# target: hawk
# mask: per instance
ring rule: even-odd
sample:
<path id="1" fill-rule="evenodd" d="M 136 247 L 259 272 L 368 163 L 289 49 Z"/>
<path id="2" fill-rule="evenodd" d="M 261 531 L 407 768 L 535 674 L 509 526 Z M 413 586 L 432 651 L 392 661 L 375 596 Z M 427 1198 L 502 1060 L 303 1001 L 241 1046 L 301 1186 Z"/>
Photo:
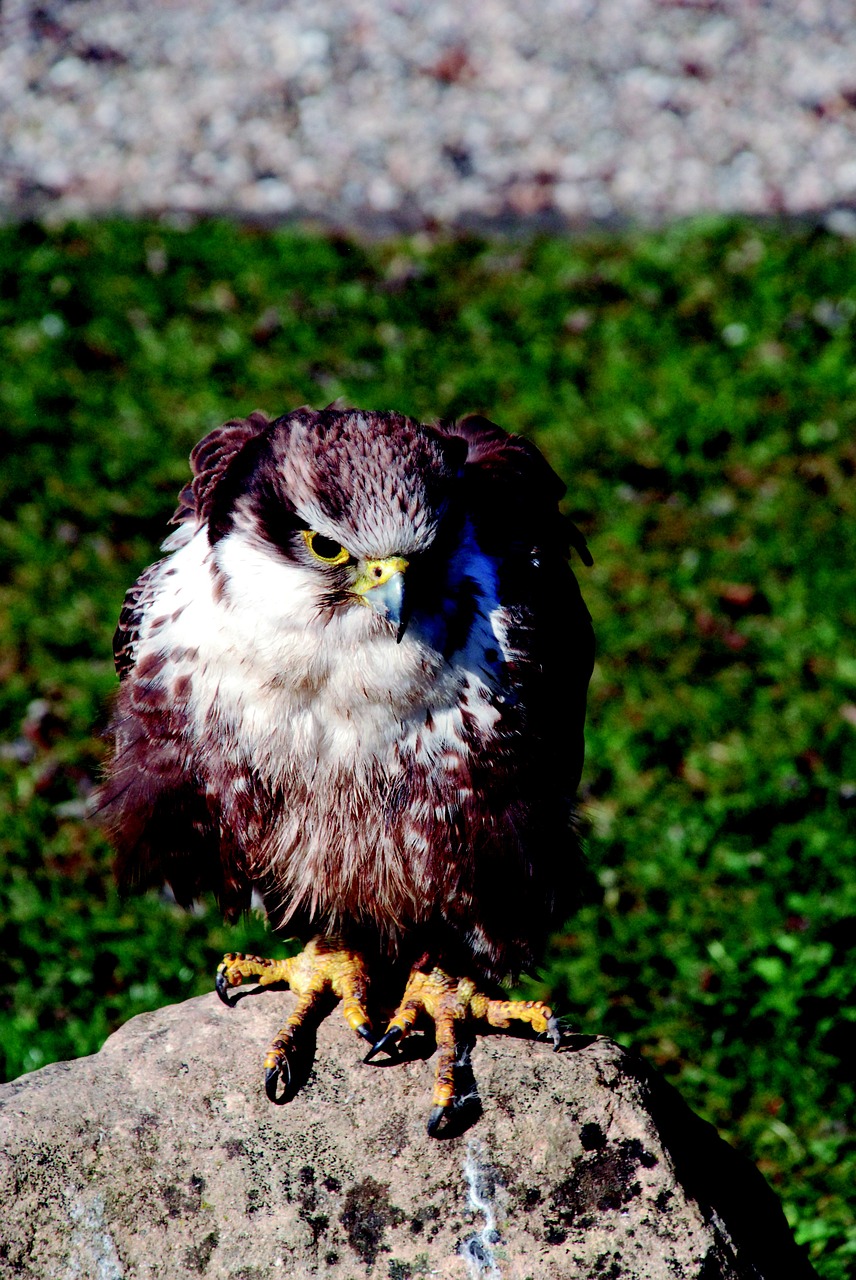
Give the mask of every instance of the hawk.
<path id="1" fill-rule="evenodd" d="M 573 801 L 582 766 L 585 700 L 593 659 L 592 624 L 567 558 L 570 544 L 591 564 L 582 535 L 557 509 L 565 488 L 534 445 L 475 415 L 450 424 L 426 425 L 394 412 L 301 408 L 271 421 L 260 413 L 227 423 L 196 444 L 163 559 L 146 569 L 126 597 L 113 644 L 120 685 L 111 726 L 113 753 L 100 798 L 117 851 L 117 876 L 123 890 L 167 883 L 182 906 L 211 890 L 230 920 L 260 899 L 273 929 L 304 941 L 304 951 L 284 961 L 229 953 L 217 971 L 220 996 L 246 978 L 289 983 L 299 1002 L 264 1059 L 266 1088 L 272 1099 L 289 1086 L 297 1033 L 308 1013 L 333 992 L 352 1028 L 391 1056 L 417 1018 L 433 1018 L 439 1053 L 429 1132 L 435 1132 L 455 1101 L 454 1069 L 462 1022 L 480 1018 L 497 1027 L 518 1020 L 559 1042 L 556 1018 L 544 1003 L 505 1001 L 495 984 L 535 963 L 550 931 L 570 913 L 579 872 Z M 368 1000 L 384 1006 L 393 1013 L 380 1040 L 372 1032 Z"/>

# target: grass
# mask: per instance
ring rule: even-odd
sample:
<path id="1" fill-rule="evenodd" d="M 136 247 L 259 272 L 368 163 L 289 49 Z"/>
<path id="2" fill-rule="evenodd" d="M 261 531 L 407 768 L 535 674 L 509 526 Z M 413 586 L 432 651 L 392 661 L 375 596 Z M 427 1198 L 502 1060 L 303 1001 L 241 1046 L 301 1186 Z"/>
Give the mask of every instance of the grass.
<path id="1" fill-rule="evenodd" d="M 99 735 L 114 682 L 109 642 L 124 590 L 156 552 L 194 441 L 228 416 L 335 399 L 432 418 L 477 409 L 536 439 L 569 484 L 568 509 L 587 534 L 596 566 L 579 572 L 599 636 L 583 792 L 591 876 L 584 903 L 525 990 L 557 1000 L 578 1024 L 640 1048 L 720 1131 L 761 1165 L 823 1278 L 845 1280 L 856 1260 L 854 1103 L 856 899 L 853 822 L 856 805 L 856 484 L 856 245 L 819 232 L 716 221 L 647 234 L 515 242 L 425 239 L 369 247 L 292 231 L 262 234 L 214 222 L 185 231 L 117 223 L 47 231 L 31 226 L 0 229 L 2 467 L 0 471 L 0 859 L 0 916 L 6 948 L 0 1009 L 6 1076 L 97 1049 L 107 1034 L 132 1014 L 209 989 L 218 952 L 266 946 L 259 920 L 227 931 L 209 905 L 188 916 L 155 895 L 120 903 L 111 882 L 108 850 L 81 818 L 104 751 Z"/>

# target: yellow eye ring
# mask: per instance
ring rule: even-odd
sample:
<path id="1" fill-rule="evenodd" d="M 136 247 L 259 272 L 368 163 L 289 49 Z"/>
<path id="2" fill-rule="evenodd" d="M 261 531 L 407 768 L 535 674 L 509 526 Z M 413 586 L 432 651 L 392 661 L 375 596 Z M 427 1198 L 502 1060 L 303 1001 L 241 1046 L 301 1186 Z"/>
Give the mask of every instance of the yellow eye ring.
<path id="1" fill-rule="evenodd" d="M 306 545 L 313 557 L 324 564 L 336 566 L 347 563 L 351 558 L 350 553 L 334 540 L 312 530 L 302 530 L 301 532 Z"/>

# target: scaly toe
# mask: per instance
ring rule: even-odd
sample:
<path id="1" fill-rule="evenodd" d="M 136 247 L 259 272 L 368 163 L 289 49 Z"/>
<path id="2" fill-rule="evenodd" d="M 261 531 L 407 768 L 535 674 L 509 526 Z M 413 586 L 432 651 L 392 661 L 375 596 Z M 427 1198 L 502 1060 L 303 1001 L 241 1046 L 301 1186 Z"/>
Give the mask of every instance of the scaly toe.
<path id="1" fill-rule="evenodd" d="M 426 1016 L 434 1022 L 437 1053 L 433 1105 L 427 1121 L 428 1134 L 436 1137 L 447 1116 L 445 1128 L 455 1127 L 480 1107 L 466 1044 L 459 1041 L 457 1028 L 470 1021 L 484 1021 L 494 1028 L 508 1028 L 512 1023 L 529 1025 L 536 1034 L 549 1036 L 555 1051 L 562 1043 L 561 1029 L 551 1007 L 540 1001 L 518 1001 L 493 998 L 480 991 L 473 979 L 455 977 L 438 966 L 428 971 L 422 963 L 411 970 L 402 999 L 385 1035 L 380 1038 L 364 1061 L 370 1061 L 384 1048 L 387 1052 L 407 1034 L 419 1017 Z M 469 1085 L 463 1084 L 468 1072 Z"/>
<path id="2" fill-rule="evenodd" d="M 342 1000 L 342 1012 L 349 1026 L 374 1048 L 374 1037 L 365 1007 L 368 983 L 364 960 L 358 952 L 350 950 L 339 938 L 320 936 L 313 939 L 296 955 L 280 960 L 236 953 L 227 953 L 216 970 L 215 987 L 219 998 L 232 1008 L 235 1002 L 229 995 L 230 988 L 239 986 L 244 980 L 255 979 L 260 987 L 286 983 L 297 998 L 297 1004 L 271 1045 L 265 1060 L 265 1092 L 272 1101 L 284 1102 L 295 1086 L 296 1040 L 304 1023 L 317 1015 L 330 995 Z M 285 1086 L 282 1094 L 277 1093 L 280 1078 Z"/>

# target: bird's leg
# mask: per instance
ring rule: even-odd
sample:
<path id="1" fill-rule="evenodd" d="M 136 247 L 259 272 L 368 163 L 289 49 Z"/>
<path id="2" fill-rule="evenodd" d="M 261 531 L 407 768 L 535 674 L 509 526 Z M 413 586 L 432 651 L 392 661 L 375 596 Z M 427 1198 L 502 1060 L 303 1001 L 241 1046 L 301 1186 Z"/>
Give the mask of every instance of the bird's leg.
<path id="1" fill-rule="evenodd" d="M 471 978 L 455 978 L 437 966 L 428 971 L 417 966 L 410 973 L 403 997 L 384 1034 L 373 1046 L 365 1060 L 370 1061 L 382 1048 L 390 1052 L 407 1034 L 422 1013 L 433 1019 L 438 1053 L 432 1108 L 427 1127 L 430 1135 L 436 1134 L 443 1117 L 455 1103 L 454 1069 L 457 1061 L 456 1025 L 468 1019 L 484 1020 L 493 1027 L 507 1028 L 513 1020 L 528 1023 L 536 1032 L 549 1034 L 555 1049 L 559 1048 L 561 1037 L 558 1022 L 550 1007 L 543 1002 L 494 999 L 479 991 Z"/>
<path id="2" fill-rule="evenodd" d="M 228 988 L 240 985 L 245 978 L 257 978 L 260 987 L 284 981 L 298 997 L 297 1005 L 271 1043 L 264 1061 L 266 1093 L 271 1100 L 277 1100 L 277 1083 L 281 1076 L 287 1088 L 291 1075 L 289 1057 L 293 1052 L 295 1036 L 310 1013 L 329 992 L 343 1000 L 343 1015 L 350 1027 L 371 1043 L 373 1038 L 366 1008 L 368 982 L 363 956 L 346 947 L 340 938 L 319 937 L 311 940 L 299 955 L 280 960 L 232 953 L 225 955 L 217 970 L 216 989 L 221 998 L 229 1005 Z"/>

